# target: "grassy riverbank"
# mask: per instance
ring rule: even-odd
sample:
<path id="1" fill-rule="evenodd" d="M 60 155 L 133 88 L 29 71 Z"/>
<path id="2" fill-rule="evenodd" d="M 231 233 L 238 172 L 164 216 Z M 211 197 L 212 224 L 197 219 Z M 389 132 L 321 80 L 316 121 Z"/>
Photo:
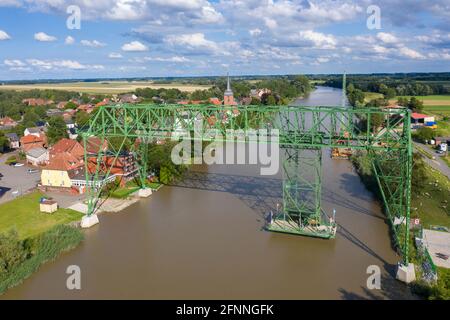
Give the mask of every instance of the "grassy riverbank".
<path id="1" fill-rule="evenodd" d="M 39 269 L 40 266 L 46 262 L 54 260 L 61 253 L 67 251 L 77 246 L 83 239 L 83 233 L 78 229 L 63 225 L 58 225 L 36 236 L 24 240 L 20 239 L 16 231 L 11 231 L 4 234 L 0 234 L 0 295 L 8 289 L 21 283 L 27 278 Z"/>
<path id="2" fill-rule="evenodd" d="M 9 231 L 11 228 L 17 230 L 20 239 L 24 239 L 32 237 L 48 230 L 54 226 L 80 220 L 83 214 L 69 209 L 59 209 L 55 213 L 49 214 L 40 212 L 39 205 L 39 199 L 45 195 L 37 191 L 20 197 L 0 205 L 0 234 Z"/>
<path id="3" fill-rule="evenodd" d="M 432 225 L 437 225 L 450 227 L 450 207 L 449 203 L 450 185 L 450 180 L 440 174 L 422 161 L 419 156 L 414 158 L 411 204 L 411 219 L 419 218 L 423 227 L 428 228 Z M 427 299 L 449 299 L 450 285 L 450 272 L 448 269 L 438 268 L 438 281 L 435 285 L 431 286 L 420 280 L 412 285 L 413 291 Z M 351 157 L 356 169 L 366 187 L 370 190 L 382 201 L 376 180 L 371 167 L 371 162 L 365 153 L 360 152 Z M 418 257 L 416 249 L 411 236 L 410 256 L 413 263 L 419 266 L 420 262 L 414 260 Z"/>

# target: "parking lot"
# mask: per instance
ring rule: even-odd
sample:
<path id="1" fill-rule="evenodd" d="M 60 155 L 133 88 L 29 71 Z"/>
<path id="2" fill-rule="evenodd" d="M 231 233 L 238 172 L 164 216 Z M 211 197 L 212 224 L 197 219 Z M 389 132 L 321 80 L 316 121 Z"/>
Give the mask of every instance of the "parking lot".
<path id="1" fill-rule="evenodd" d="M 5 164 L 6 159 L 14 154 L 11 153 L 7 154 L 3 154 L 0 158 L 0 171 L 1 175 L 0 184 L 0 203 L 4 202 L 9 201 L 22 194 L 26 193 L 32 189 L 36 188 L 37 185 L 40 181 L 40 171 L 38 170 L 34 173 L 28 173 L 28 169 L 37 169 L 27 165 L 20 167 L 10 166 Z"/>

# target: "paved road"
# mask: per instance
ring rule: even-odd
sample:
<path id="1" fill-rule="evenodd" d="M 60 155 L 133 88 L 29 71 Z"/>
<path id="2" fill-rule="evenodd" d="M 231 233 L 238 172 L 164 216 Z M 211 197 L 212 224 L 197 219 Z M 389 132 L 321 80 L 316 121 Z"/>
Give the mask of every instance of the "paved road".
<path id="1" fill-rule="evenodd" d="M 439 171 L 450 179 L 450 168 L 440 157 L 436 152 L 434 149 L 432 149 L 429 145 L 421 144 L 423 143 L 414 142 L 414 146 L 423 150 L 433 155 L 437 159 L 433 160 L 428 158 L 424 156 L 423 157 L 424 161 L 428 164 L 435 169 Z"/>
<path id="2" fill-rule="evenodd" d="M 6 202 L 11 200 L 20 195 L 26 193 L 30 190 L 36 187 L 36 185 L 40 180 L 40 172 L 35 173 L 31 174 L 26 171 L 31 167 L 26 165 L 21 167 L 17 167 L 11 166 L 5 164 L 6 159 L 14 153 L 8 153 L 0 156 L 0 172 L 3 176 L 1 177 L 0 184 L 0 203 Z"/>

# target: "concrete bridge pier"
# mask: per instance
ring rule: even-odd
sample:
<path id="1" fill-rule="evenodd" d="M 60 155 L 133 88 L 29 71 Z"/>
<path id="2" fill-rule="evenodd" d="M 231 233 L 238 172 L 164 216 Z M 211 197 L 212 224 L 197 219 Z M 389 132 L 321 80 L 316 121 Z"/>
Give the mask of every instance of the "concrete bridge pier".
<path id="1" fill-rule="evenodd" d="M 412 282 L 416 280 L 415 273 L 415 267 L 413 263 L 408 263 L 408 265 L 402 264 L 404 263 L 399 263 L 397 267 L 396 278 L 397 279 L 407 284 Z"/>
<path id="2" fill-rule="evenodd" d="M 89 228 L 99 223 L 99 220 L 97 214 L 92 214 L 90 215 L 86 215 L 82 217 L 81 224 L 81 228 Z"/>

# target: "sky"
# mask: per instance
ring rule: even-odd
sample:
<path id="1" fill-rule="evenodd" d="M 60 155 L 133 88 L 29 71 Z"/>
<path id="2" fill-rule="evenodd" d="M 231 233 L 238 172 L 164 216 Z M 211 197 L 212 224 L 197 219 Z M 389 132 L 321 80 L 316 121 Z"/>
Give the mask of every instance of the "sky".
<path id="1" fill-rule="evenodd" d="M 340 73 L 431 72 L 450 72 L 450 0 L 419 1 L 413 0 L 216 0 L 0 0 L 0 80 L 42 79 L 204 76 L 224 75 L 228 70 L 231 75 L 299 74 Z"/>

